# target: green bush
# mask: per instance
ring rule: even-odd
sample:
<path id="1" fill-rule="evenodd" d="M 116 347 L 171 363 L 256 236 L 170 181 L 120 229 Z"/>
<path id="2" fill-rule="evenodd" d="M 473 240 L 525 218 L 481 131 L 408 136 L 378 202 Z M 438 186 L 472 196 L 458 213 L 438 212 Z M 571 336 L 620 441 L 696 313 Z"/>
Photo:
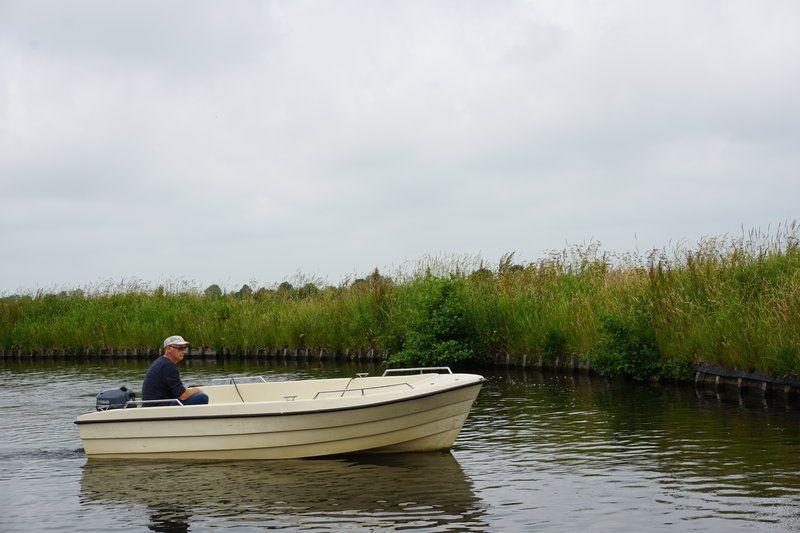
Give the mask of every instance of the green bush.
<path id="1" fill-rule="evenodd" d="M 561 331 L 555 330 L 550 330 L 545 337 L 543 350 L 546 360 L 553 361 L 556 357 L 565 356 L 567 344 L 567 338 Z"/>
<path id="2" fill-rule="evenodd" d="M 650 318 L 649 307 L 645 301 L 639 301 L 630 313 L 619 316 L 602 316 L 600 320 L 602 339 L 599 347 L 590 354 L 589 358 L 593 368 L 602 375 L 612 377 L 621 375 L 639 380 L 654 380 L 663 377 L 684 378 L 690 373 L 690 366 L 685 362 L 666 359 L 661 353 Z"/>
<path id="3" fill-rule="evenodd" d="M 402 350 L 390 357 L 389 364 L 407 366 L 430 365 L 451 365 L 473 359 L 475 354 L 473 345 L 477 336 L 473 323 L 469 320 L 463 288 L 465 281 L 457 277 L 438 278 L 429 274 L 415 285 L 416 292 L 414 306 L 408 310 L 410 315 L 409 330 L 401 340 Z"/>

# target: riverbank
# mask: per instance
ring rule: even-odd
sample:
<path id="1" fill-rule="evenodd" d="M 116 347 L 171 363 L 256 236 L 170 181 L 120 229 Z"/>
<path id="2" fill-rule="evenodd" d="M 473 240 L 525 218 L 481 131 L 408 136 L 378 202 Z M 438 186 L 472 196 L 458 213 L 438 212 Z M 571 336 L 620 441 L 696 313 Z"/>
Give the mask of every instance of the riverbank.
<path id="1" fill-rule="evenodd" d="M 706 239 L 696 248 L 614 256 L 591 246 L 567 249 L 535 262 L 517 265 L 509 255 L 492 267 L 428 260 L 411 272 L 385 276 L 376 271 L 366 277 L 331 288 L 308 283 L 296 288 L 287 282 L 275 287 L 248 287 L 226 294 L 214 285 L 210 288 L 126 286 L 103 287 L 6 297 L 0 299 L 0 351 L 72 353 L 153 349 L 168 335 L 179 331 L 197 347 L 246 354 L 255 350 L 293 350 L 385 354 L 393 365 L 494 364 L 499 358 L 512 365 L 528 366 L 532 360 L 546 365 L 577 356 L 602 375 L 626 375 L 636 379 L 671 378 L 690 379 L 697 364 L 784 376 L 800 376 L 800 253 L 797 227 L 791 225 L 770 236 L 750 233 L 737 239 Z"/>

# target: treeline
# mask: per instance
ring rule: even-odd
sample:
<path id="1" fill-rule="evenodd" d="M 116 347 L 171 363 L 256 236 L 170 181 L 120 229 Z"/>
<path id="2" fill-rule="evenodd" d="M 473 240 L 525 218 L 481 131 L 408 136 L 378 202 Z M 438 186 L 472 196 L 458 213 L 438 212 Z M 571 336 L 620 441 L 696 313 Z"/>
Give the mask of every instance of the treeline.
<path id="1" fill-rule="evenodd" d="M 414 271 L 390 277 L 376 271 L 362 279 L 332 287 L 307 282 L 295 287 L 289 281 L 274 287 L 249 287 L 226 293 L 215 284 L 207 288 L 134 286 L 5 297 L 0 302 L 0 348 L 64 349 L 143 348 L 158 346 L 165 336 L 179 332 L 197 346 L 226 347 L 232 350 L 260 347 L 324 347 L 330 350 L 374 349 L 390 352 L 394 364 L 448 364 L 489 362 L 499 354 L 520 361 L 523 357 L 551 359 L 574 353 L 589 360 L 596 370 L 609 375 L 626 375 L 639 379 L 686 376 L 693 363 L 706 363 L 745 370 L 800 375 L 800 252 L 797 228 L 793 223 L 768 236 L 753 231 L 736 239 L 706 239 L 694 248 L 619 256 L 603 252 L 595 245 L 571 248 L 530 263 L 516 263 L 509 254 L 490 268 L 479 263 L 469 268 L 458 262 L 428 262 Z"/>

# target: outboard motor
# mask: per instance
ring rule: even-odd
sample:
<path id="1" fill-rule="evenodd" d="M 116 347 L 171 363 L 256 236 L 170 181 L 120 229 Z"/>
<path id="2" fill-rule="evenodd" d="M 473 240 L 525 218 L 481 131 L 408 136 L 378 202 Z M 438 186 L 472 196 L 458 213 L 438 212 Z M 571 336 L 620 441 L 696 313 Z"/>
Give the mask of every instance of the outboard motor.
<path id="1" fill-rule="evenodd" d="M 123 386 L 117 389 L 111 389 L 103 391 L 97 395 L 96 406 L 96 410 L 101 411 L 111 409 L 118 409 L 125 408 L 128 401 L 136 399 L 133 391 L 128 390 L 125 386 Z"/>

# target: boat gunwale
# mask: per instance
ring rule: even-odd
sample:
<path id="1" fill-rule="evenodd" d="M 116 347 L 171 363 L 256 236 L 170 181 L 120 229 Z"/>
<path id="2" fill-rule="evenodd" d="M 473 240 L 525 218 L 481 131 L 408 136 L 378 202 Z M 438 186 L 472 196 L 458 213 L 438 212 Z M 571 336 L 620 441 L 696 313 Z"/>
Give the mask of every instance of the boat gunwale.
<path id="1" fill-rule="evenodd" d="M 421 394 L 379 402 L 372 403 L 330 408 L 299 411 L 288 411 L 257 413 L 220 414 L 210 415 L 196 415 L 137 418 L 106 420 L 75 420 L 74 424 L 78 425 L 89 424 L 105 424 L 166 421 L 171 422 L 185 420 L 214 419 L 247 418 L 304 415 L 363 409 L 388 405 L 420 399 L 464 388 L 482 385 L 488 380 L 481 376 L 479 380 L 469 383 L 461 384 L 451 387 Z M 271 402 L 249 402 L 254 404 Z"/>

